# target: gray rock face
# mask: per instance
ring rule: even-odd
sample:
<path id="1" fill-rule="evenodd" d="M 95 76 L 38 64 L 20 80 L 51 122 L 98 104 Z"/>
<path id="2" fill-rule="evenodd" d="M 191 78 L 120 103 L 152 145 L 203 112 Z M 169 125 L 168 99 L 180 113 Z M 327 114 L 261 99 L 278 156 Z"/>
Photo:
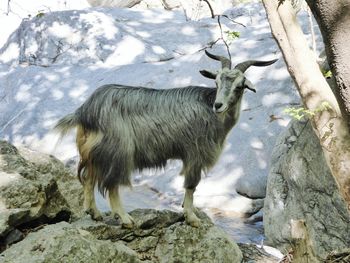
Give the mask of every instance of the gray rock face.
<path id="1" fill-rule="evenodd" d="M 139 10 L 125 10 L 101 7 L 92 12 L 88 10 L 75 10 L 60 12 L 54 12 L 28 20 L 24 19 L 18 29 L 10 36 L 8 41 L 0 50 L 0 62 L 4 63 L 25 64 L 47 67 L 53 65 L 94 65 L 101 63 L 116 66 L 126 65 L 132 63 L 166 61 L 182 54 L 196 53 L 200 47 L 197 43 L 209 43 L 215 39 L 211 31 L 216 24 L 211 21 L 212 25 L 199 27 L 190 34 L 184 34 L 172 41 L 167 41 L 163 39 L 172 38 L 180 32 L 185 31 L 188 26 L 192 26 L 190 22 L 183 21 L 179 22 L 179 13 L 176 20 L 168 18 L 166 22 L 161 20 L 162 28 L 155 28 L 153 19 L 149 19 Z M 145 34 L 130 28 L 140 23 L 149 36 L 145 38 Z M 151 10 L 155 17 L 161 12 L 166 16 L 166 12 Z M 9 60 L 10 49 L 16 50 Z M 184 48 L 182 43 L 189 43 Z M 133 49 L 127 49 L 130 45 Z"/>
<path id="2" fill-rule="evenodd" d="M 87 0 L 90 5 L 94 7 L 98 6 L 113 7 L 123 8 L 127 7 L 131 7 L 141 2 L 141 0 Z"/>
<path id="3" fill-rule="evenodd" d="M 18 148 L 18 152 L 23 159 L 28 163 L 29 163 L 39 172 L 45 174 L 49 174 L 53 175 L 57 185 L 59 191 L 69 205 L 69 210 L 74 218 L 80 217 L 84 214 L 82 210 L 83 202 L 83 190 L 81 185 L 74 174 L 72 174 L 70 170 L 65 168 L 62 162 L 61 162 L 54 157 L 53 156 L 30 150 L 24 147 Z"/>
<path id="4" fill-rule="evenodd" d="M 280 262 L 280 259 L 272 255 L 267 253 L 263 248 L 259 248 L 257 245 L 251 244 L 246 244 L 240 243 L 238 244 L 243 254 L 243 261 L 241 262 L 252 263 L 273 263 Z"/>
<path id="5" fill-rule="evenodd" d="M 15 244 L 0 254 L 0 261 L 6 263 L 18 263 L 69 262 L 108 262 L 119 263 L 140 262 L 137 258 L 137 254 L 126 246 L 119 242 L 103 241 L 98 240 L 88 232 L 73 226 L 66 222 L 59 223 L 47 226 L 36 232 L 31 233 L 21 242 Z"/>
<path id="6" fill-rule="evenodd" d="M 137 209 L 130 213 L 136 221 L 137 228 L 133 229 L 122 229 L 119 225 L 115 226 L 115 220 L 106 218 L 105 222 L 94 222 L 88 219 L 85 219 L 75 222 L 74 225 L 84 230 L 88 231 L 99 240 L 106 240 L 121 241 L 128 247 L 136 252 L 140 260 L 150 260 L 150 262 L 231 262 L 241 262 L 242 255 L 237 245 L 229 239 L 227 235 L 220 229 L 214 226 L 210 219 L 203 213 L 199 214 L 203 224 L 198 228 L 194 228 L 186 224 L 182 214 L 167 210 L 161 211 L 150 209 Z"/>
<path id="7" fill-rule="evenodd" d="M 278 138 L 271 161 L 272 167 L 268 179 L 267 192 L 264 209 L 264 221 L 265 233 L 270 244 L 289 250 L 291 246 L 294 252 L 294 257 L 299 258 L 300 262 L 316 262 L 321 259 L 325 259 L 327 255 L 333 251 L 340 250 L 350 246 L 350 215 L 339 193 L 335 182 L 326 163 L 318 140 L 309 122 L 292 122 L 288 130 Z M 310 261 L 301 261 L 306 259 Z"/>
<path id="8" fill-rule="evenodd" d="M 167 10 L 171 10 L 179 8 L 185 12 L 187 19 L 194 20 L 198 20 L 207 17 L 211 17 L 212 15 L 210 8 L 211 7 L 215 15 L 222 14 L 226 10 L 233 6 L 233 0 L 218 0 L 214 1 L 210 0 L 208 2 L 195 0 L 129 0 L 125 1 L 117 0 L 88 0 L 88 2 L 91 6 L 96 7 L 100 6 L 107 7 L 111 7 L 126 8 L 135 7 L 140 9 L 153 8 L 164 8 Z"/>
<path id="9" fill-rule="evenodd" d="M 0 235 L 0 244 L 8 245 L 21 239 L 22 235 L 18 228 L 22 230 L 30 226 L 57 220 L 69 219 L 72 213 L 66 200 L 62 195 L 58 188 L 54 175 L 52 171 L 37 167 L 32 163 L 27 161 L 21 156 L 16 148 L 4 141 L 0 141 Z"/>
<path id="10" fill-rule="evenodd" d="M 220 229 L 215 226 L 205 213 L 199 212 L 202 223 L 200 227 L 194 228 L 185 223 L 183 214 L 170 211 L 159 211 L 151 209 L 141 209 L 135 210 L 130 213 L 135 220 L 136 227 L 132 229 L 123 229 L 116 219 L 106 216 L 103 223 L 94 221 L 88 216 L 82 217 L 79 210 L 82 210 L 81 199 L 82 193 L 77 179 L 72 176 L 61 163 L 52 157 L 25 149 L 18 149 L 4 141 L 0 141 L 0 253 L 0 262 L 22 263 L 55 262 L 185 262 L 225 262 L 230 263 L 241 262 L 242 254 L 237 245 Z"/>

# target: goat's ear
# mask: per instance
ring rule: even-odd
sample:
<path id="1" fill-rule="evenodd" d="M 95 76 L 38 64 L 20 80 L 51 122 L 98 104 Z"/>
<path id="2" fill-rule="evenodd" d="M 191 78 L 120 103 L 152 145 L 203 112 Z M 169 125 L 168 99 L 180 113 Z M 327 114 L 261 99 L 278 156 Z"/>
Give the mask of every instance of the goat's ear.
<path id="1" fill-rule="evenodd" d="M 244 83 L 244 87 L 256 93 L 256 88 L 255 90 L 254 86 L 249 80 L 245 79 Z"/>
<path id="2" fill-rule="evenodd" d="M 200 74 L 207 78 L 214 79 L 215 79 L 217 74 L 214 73 L 206 70 L 202 70 L 198 72 L 202 73 Z"/>

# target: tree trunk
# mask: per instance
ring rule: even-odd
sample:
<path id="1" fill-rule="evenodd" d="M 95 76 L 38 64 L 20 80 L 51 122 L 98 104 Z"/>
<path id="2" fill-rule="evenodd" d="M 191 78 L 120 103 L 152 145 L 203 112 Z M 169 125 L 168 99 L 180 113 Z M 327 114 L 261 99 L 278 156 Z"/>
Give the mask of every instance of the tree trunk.
<path id="1" fill-rule="evenodd" d="M 327 163 L 338 186 L 342 196 L 347 203 L 350 211 L 350 133 L 337 101 L 332 91 L 321 72 L 313 54 L 309 47 L 304 35 L 297 20 L 295 13 L 289 1 L 286 1 L 278 7 L 278 0 L 263 0 L 273 35 L 277 42 L 283 54 L 288 70 L 296 85 L 302 100 L 305 108 L 317 113 L 311 119 L 313 128 L 320 141 Z M 332 109 L 317 111 L 324 102 L 328 102 Z M 337 66 L 342 68 L 342 65 Z"/>
<path id="2" fill-rule="evenodd" d="M 306 0 L 313 14 L 317 21 L 322 34 L 328 61 L 333 75 L 336 81 L 337 87 L 334 91 L 336 97 L 344 118 L 346 121 L 350 131 L 350 48 L 350 0 L 339 0 L 335 1 L 321 0 Z"/>

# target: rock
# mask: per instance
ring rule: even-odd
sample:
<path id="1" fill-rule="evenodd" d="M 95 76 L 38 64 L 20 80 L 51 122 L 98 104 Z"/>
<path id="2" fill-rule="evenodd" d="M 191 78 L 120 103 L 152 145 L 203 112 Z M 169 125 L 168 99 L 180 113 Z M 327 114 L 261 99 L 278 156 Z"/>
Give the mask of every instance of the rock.
<path id="1" fill-rule="evenodd" d="M 4 240 L 4 246 L 9 246 L 23 239 L 24 238 L 24 234 L 20 231 L 16 229 L 15 229 L 9 233 Z"/>
<path id="2" fill-rule="evenodd" d="M 103 7 L 108 7 L 127 8 L 134 7 L 138 9 L 163 8 L 167 10 L 173 10 L 179 8 L 184 12 L 187 19 L 192 20 L 197 20 L 208 17 L 212 17 L 211 8 L 213 11 L 214 15 L 222 14 L 226 10 L 233 7 L 233 4 L 231 0 L 215 0 L 217 1 L 209 0 L 208 3 L 206 1 L 190 0 L 130 0 L 126 1 L 118 0 L 87 0 L 90 5 L 94 7 L 102 6 Z"/>
<path id="3" fill-rule="evenodd" d="M 40 66 L 46 68 L 52 65 L 78 65 L 83 66 L 87 65 L 106 64 L 113 66 L 120 66 L 134 63 L 166 61 L 182 55 L 194 53 L 216 39 L 219 35 L 219 31 L 215 21 L 206 21 L 207 26 L 198 26 L 197 28 L 185 21 L 182 14 L 170 14 L 164 10 L 150 10 L 147 16 L 143 14 L 144 10 L 128 10 L 113 8 L 95 8 L 95 11 L 89 10 L 76 10 L 46 13 L 42 16 L 23 20 L 20 26 L 9 38 L 7 42 L 0 50 L 0 62 L 4 63 Z M 137 30 L 148 31 L 149 38 Z M 162 24 L 160 28 L 155 27 L 155 21 Z M 189 43 L 186 47 L 182 47 L 182 43 Z M 174 38 L 171 42 L 166 39 Z M 133 46 L 131 50 L 126 47 Z M 180 37 L 179 32 L 184 32 Z M 17 50 L 14 54 L 12 50 Z M 190 25 L 190 33 L 188 33 Z"/>
<path id="4" fill-rule="evenodd" d="M 75 174 L 72 174 L 70 170 L 65 168 L 64 164 L 53 156 L 35 151 L 33 151 L 25 147 L 18 147 L 19 154 L 24 158 L 24 160 L 34 165 L 37 170 L 42 173 L 49 173 L 53 175 L 57 183 L 59 191 L 68 203 L 70 211 L 72 212 L 72 216 L 77 217 L 81 217 L 84 213 L 82 208 L 83 206 L 83 189 Z"/>
<path id="5" fill-rule="evenodd" d="M 23 240 L 4 251 L 0 256 L 0 262 L 24 263 L 37 262 L 138 262 L 144 261 L 153 262 L 225 262 L 230 263 L 241 262 L 242 255 L 237 245 L 221 230 L 213 225 L 211 221 L 205 214 L 201 212 L 202 225 L 198 228 L 194 228 L 186 224 L 182 214 L 166 210 L 160 211 L 149 209 L 140 209 L 130 212 L 139 227 L 132 229 L 123 229 L 114 219 L 106 217 L 104 222 L 97 222 L 92 220 L 87 216 L 72 223 L 62 222 L 46 226 L 36 232 L 31 233 Z"/>
<path id="6" fill-rule="evenodd" d="M 31 233 L 22 241 L 12 246 L 0 255 L 0 261 L 4 263 L 29 263 L 52 262 L 112 262 L 118 263 L 121 262 L 140 262 L 137 258 L 137 254 L 120 242 L 113 242 L 106 240 L 98 240 L 90 233 L 73 226 L 66 222 L 59 223 L 47 226 L 36 232 Z"/>
<path id="7" fill-rule="evenodd" d="M 316 262 L 324 260 L 331 251 L 344 249 L 350 246 L 350 215 L 345 203 L 341 197 L 338 189 L 324 158 L 318 139 L 314 133 L 309 122 L 298 122 L 294 121 L 284 133 L 278 138 L 271 160 L 272 165 L 268 179 L 267 194 L 264 209 L 264 226 L 268 244 L 275 246 L 283 251 L 292 251 L 295 262 Z"/>
<path id="8" fill-rule="evenodd" d="M 335 251 L 331 253 L 327 257 L 325 262 L 327 263 L 340 262 L 346 262 L 344 263 L 350 262 L 350 248 L 348 248 L 341 251 Z"/>
<path id="9" fill-rule="evenodd" d="M 163 6 L 164 4 L 165 9 L 170 10 L 181 7 L 181 5 L 182 5 L 180 0 L 162 0 Z"/>
<path id="10" fill-rule="evenodd" d="M 238 245 L 242 252 L 243 256 L 243 262 L 250 263 L 258 262 L 269 263 L 274 263 L 279 262 L 280 258 L 275 257 L 275 256 L 268 253 L 262 248 L 260 248 L 256 245 L 252 244 L 247 244 L 239 243 Z"/>
<path id="11" fill-rule="evenodd" d="M 76 210 L 71 208 L 67 201 L 73 204 L 78 197 L 73 197 L 68 195 L 69 189 L 64 185 L 71 177 L 66 169 L 64 169 L 63 164 L 51 157 L 46 156 L 46 164 L 40 154 L 27 154 L 25 159 L 15 147 L 4 141 L 0 141 L 0 243 L 7 245 L 18 241 L 23 237 L 22 232 L 42 224 L 55 222 L 63 220 L 69 220 L 72 214 Z M 67 178 L 60 183 L 64 189 L 62 192 L 57 182 L 61 178 Z M 69 181 L 70 189 L 74 188 L 73 184 Z"/>
<path id="12" fill-rule="evenodd" d="M 94 7 L 98 6 L 111 7 L 124 8 L 128 8 L 132 7 L 137 4 L 141 2 L 141 0 L 87 0 L 87 1 L 90 5 Z"/>
<path id="13" fill-rule="evenodd" d="M 186 224 L 182 214 L 166 210 L 159 211 L 152 209 L 137 209 L 130 213 L 133 217 L 138 227 L 134 229 L 122 229 L 119 225 L 115 225 L 115 220 L 105 219 L 105 222 L 94 222 L 86 218 L 78 221 L 74 222 L 74 226 L 89 232 L 100 240 L 104 240 L 123 241 L 124 244 L 137 253 L 140 260 L 149 260 L 152 262 L 233 262 L 241 262 L 242 255 L 236 244 L 220 229 L 213 225 L 211 221 L 205 213 L 200 212 L 200 217 L 202 221 L 202 225 L 198 228 L 194 228 Z"/>
<path id="14" fill-rule="evenodd" d="M 146 9 L 163 9 L 163 8 L 167 9 L 162 0 L 142 0 L 141 2 L 133 7 L 133 9 L 145 10 Z"/>

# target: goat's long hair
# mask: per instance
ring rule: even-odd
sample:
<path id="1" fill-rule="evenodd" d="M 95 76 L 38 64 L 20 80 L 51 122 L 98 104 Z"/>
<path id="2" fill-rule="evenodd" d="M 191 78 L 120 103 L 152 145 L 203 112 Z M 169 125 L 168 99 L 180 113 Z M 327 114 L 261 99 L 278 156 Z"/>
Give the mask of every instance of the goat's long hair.
<path id="1" fill-rule="evenodd" d="M 182 173 L 186 175 L 185 187 L 196 186 L 200 178 L 200 173 L 214 165 L 222 150 L 222 146 L 229 130 L 225 127 L 223 123 L 213 111 L 213 105 L 216 94 L 216 89 L 195 86 L 163 90 L 115 85 L 106 85 L 97 89 L 84 104 L 73 113 L 66 116 L 59 121 L 55 128 L 64 133 L 74 127 L 78 127 L 77 138 L 77 144 L 80 154 L 80 161 L 78 169 L 78 177 L 82 181 L 84 176 L 92 176 L 93 180 L 97 182 L 99 191 L 103 194 L 119 185 L 130 185 L 130 175 L 133 170 L 165 166 L 168 159 L 181 159 L 183 163 Z"/>

